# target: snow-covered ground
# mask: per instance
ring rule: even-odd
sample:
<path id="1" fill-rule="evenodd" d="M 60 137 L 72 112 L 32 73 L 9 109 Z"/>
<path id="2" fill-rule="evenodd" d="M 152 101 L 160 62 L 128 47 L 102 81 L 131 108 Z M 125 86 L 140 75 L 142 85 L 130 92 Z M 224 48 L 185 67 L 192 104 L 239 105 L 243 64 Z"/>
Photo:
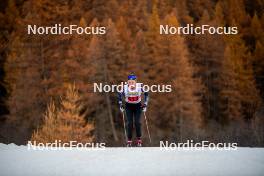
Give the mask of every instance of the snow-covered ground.
<path id="1" fill-rule="evenodd" d="M 0 175 L 3 176 L 51 176 L 70 175 L 68 176 L 83 175 L 87 176 L 100 175 L 128 176 L 133 175 L 166 175 L 170 176 L 177 175 L 224 175 L 222 176 L 246 175 L 251 176 L 255 175 L 264 176 L 264 148 L 239 148 L 234 151 L 205 150 L 201 151 L 171 150 L 166 151 L 159 148 L 141 147 L 143 148 L 105 148 L 105 150 L 79 150 L 75 149 L 67 151 L 61 150 L 54 151 L 50 150 L 28 150 L 27 146 L 17 146 L 13 144 L 6 145 L 0 143 Z"/>

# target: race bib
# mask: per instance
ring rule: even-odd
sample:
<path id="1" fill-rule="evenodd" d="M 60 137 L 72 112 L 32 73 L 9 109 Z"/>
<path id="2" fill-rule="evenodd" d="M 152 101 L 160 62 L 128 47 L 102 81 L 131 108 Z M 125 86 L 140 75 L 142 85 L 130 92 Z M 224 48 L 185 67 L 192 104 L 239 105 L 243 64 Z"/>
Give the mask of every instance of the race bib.
<path id="1" fill-rule="evenodd" d="M 134 102 L 138 101 L 139 97 L 137 96 L 133 97 L 128 97 L 128 101 L 133 102 Z"/>

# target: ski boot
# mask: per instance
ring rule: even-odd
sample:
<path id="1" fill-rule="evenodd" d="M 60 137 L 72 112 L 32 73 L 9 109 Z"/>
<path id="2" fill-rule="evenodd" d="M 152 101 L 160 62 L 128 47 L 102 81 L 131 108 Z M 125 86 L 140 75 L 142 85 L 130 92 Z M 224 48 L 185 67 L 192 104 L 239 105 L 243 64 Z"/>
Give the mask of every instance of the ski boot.
<path id="1" fill-rule="evenodd" d="M 128 147 L 132 147 L 132 141 L 130 140 L 128 140 L 126 146 Z"/>
<path id="2" fill-rule="evenodd" d="M 137 138 L 136 143 L 137 148 L 138 147 L 142 147 L 142 142 L 141 138 Z"/>

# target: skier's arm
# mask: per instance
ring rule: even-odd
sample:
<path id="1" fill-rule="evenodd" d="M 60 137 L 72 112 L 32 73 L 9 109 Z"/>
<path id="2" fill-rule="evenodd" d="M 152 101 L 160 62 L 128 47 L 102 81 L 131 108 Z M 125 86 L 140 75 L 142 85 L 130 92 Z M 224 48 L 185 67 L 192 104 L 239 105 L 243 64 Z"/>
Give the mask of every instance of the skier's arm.
<path id="1" fill-rule="evenodd" d="M 118 98 L 119 108 L 122 113 L 124 111 L 124 107 L 122 101 L 122 95 L 124 95 L 120 92 L 118 92 Z"/>
<path id="2" fill-rule="evenodd" d="M 147 108 L 147 105 L 149 100 L 149 96 L 148 92 L 144 92 L 144 102 L 141 106 L 143 112 L 146 112 Z"/>
<path id="3" fill-rule="evenodd" d="M 149 99 L 149 93 L 144 91 L 143 86 L 141 89 L 142 93 L 144 93 L 144 102 L 143 106 L 146 107 L 148 103 Z"/>
<path id="4" fill-rule="evenodd" d="M 120 92 L 118 92 L 118 101 L 119 105 L 122 105 L 122 93 Z"/>

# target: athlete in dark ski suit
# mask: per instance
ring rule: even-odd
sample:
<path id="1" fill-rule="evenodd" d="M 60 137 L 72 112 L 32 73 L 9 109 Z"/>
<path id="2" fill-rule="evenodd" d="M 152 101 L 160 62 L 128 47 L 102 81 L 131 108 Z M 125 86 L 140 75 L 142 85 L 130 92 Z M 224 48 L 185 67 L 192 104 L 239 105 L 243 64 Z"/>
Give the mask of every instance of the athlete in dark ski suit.
<path id="1" fill-rule="evenodd" d="M 137 136 L 136 144 L 141 146 L 142 142 L 141 137 L 141 120 L 140 122 L 142 110 L 146 111 L 147 106 L 149 97 L 148 96 L 148 92 L 144 92 L 142 88 L 140 83 L 136 83 L 136 81 L 137 77 L 133 74 L 132 74 L 128 76 L 128 84 L 124 85 L 124 87 L 123 92 L 120 92 L 118 97 L 120 109 L 123 113 L 124 109 L 125 109 L 127 120 L 126 124 L 127 128 L 127 142 L 128 146 L 131 145 L 132 141 L 133 125 L 133 121 L 135 126 L 136 132 L 136 138 Z M 141 94 L 144 94 L 144 101 L 142 105 L 141 98 Z M 125 100 L 125 105 L 124 107 L 122 101 L 123 97 Z"/>

